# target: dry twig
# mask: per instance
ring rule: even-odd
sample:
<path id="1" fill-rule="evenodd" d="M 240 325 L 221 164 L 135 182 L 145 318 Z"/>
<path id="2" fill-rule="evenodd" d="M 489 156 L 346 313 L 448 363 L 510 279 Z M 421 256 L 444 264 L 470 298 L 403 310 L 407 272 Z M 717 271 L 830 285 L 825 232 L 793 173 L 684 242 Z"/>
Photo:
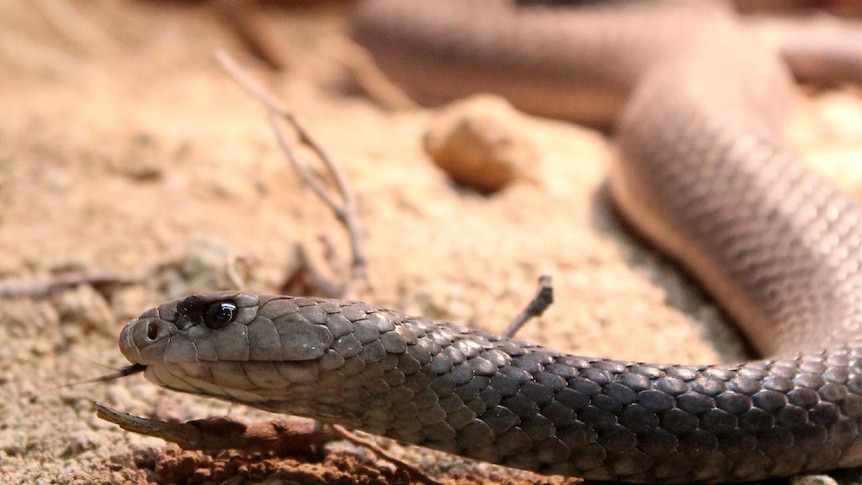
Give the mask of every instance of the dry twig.
<path id="1" fill-rule="evenodd" d="M 347 69 L 360 89 L 379 106 L 388 111 L 415 110 L 420 107 L 411 99 L 396 85 L 385 76 L 381 71 L 368 51 L 355 43 L 341 37 L 331 40 L 331 51 L 339 53 L 339 60 Z"/>
<path id="2" fill-rule="evenodd" d="M 553 303 L 553 288 L 550 275 L 541 275 L 538 280 L 538 286 L 536 294 L 524 309 L 510 324 L 505 330 L 500 333 L 501 336 L 509 338 L 513 337 L 522 326 L 533 317 L 541 316 L 546 309 Z"/>
<path id="3" fill-rule="evenodd" d="M 218 0 L 214 5 L 221 18 L 232 28 L 240 40 L 253 55 L 264 62 L 270 67 L 278 71 L 283 71 L 287 69 L 290 63 L 282 48 L 274 27 L 266 15 L 260 11 L 261 7 L 257 1 L 249 0 Z"/>
<path id="4" fill-rule="evenodd" d="M 216 417 L 179 423 L 143 418 L 113 409 L 100 402 L 94 403 L 99 418 L 117 425 L 128 431 L 158 438 L 174 443 L 187 450 L 211 450 L 236 449 L 248 452 L 273 452 L 277 454 L 286 454 L 308 451 L 312 447 L 319 446 L 341 437 L 338 432 L 317 426 L 314 422 L 306 420 L 279 420 L 245 424 L 227 417 Z"/>
<path id="5" fill-rule="evenodd" d="M 430 485 L 442 485 L 437 481 L 432 479 L 416 466 L 395 457 L 372 441 L 364 438 L 338 425 L 319 425 L 309 420 L 279 420 L 246 424 L 227 417 L 218 417 L 182 422 L 170 422 L 140 417 L 113 409 L 100 402 L 94 402 L 98 418 L 117 425 L 127 431 L 163 439 L 176 444 L 185 450 L 215 450 L 234 449 L 246 452 L 270 452 L 280 455 L 296 453 L 306 453 L 334 440 L 343 439 L 368 449 L 407 473 L 417 481 Z"/>
<path id="6" fill-rule="evenodd" d="M 141 278 L 125 277 L 106 272 L 92 272 L 88 273 L 69 273 L 59 274 L 44 280 L 10 278 L 0 279 L 0 298 L 42 298 L 85 284 L 101 289 L 113 285 L 124 285 L 138 282 Z"/>
<path id="7" fill-rule="evenodd" d="M 351 273 L 343 291 L 347 294 L 361 292 L 362 288 L 356 289 L 357 284 L 367 285 L 367 263 L 361 237 L 362 230 L 357 213 L 355 198 L 333 158 L 308 130 L 297 114 L 286 108 L 280 101 L 242 70 L 232 58 L 224 51 L 219 51 L 214 55 L 219 64 L 244 90 L 263 104 L 268 110 L 268 119 L 274 131 L 279 146 L 301 178 L 330 209 L 336 217 L 346 228 L 351 248 Z M 301 143 L 311 149 L 324 165 L 335 186 L 340 202 L 330 194 L 323 181 L 300 162 L 283 126 L 285 122 L 295 130 Z"/>

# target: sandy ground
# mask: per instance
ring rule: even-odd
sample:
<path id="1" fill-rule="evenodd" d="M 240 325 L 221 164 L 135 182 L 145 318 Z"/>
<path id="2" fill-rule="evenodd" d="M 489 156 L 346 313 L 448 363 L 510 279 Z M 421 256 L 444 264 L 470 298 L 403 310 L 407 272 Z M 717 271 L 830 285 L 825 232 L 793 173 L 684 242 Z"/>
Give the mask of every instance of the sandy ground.
<path id="1" fill-rule="evenodd" d="M 318 254 L 326 251 L 319 237 L 325 235 L 341 276 L 348 253 L 345 232 L 284 161 L 259 106 L 218 70 L 210 55 L 218 46 L 230 50 L 296 111 L 337 159 L 357 197 L 365 232 L 372 289 L 363 297 L 373 303 L 495 331 L 501 330 L 531 296 L 540 273 L 553 275 L 558 298 L 546 315 L 523 330 L 519 337 L 576 353 L 651 361 L 722 362 L 748 357 L 743 344 L 710 300 L 673 266 L 628 234 L 611 209 L 603 186 L 611 150 L 602 134 L 562 122 L 526 118 L 522 129 L 538 150 L 537 183 L 518 184 L 490 198 L 455 187 L 426 159 L 420 141 L 431 114 L 422 110 L 392 113 L 381 110 L 354 89 L 337 53 L 345 31 L 344 7 L 307 5 L 270 12 L 291 68 L 279 76 L 254 61 L 209 7 L 194 3 L 174 5 L 137 2 L 0 2 L 0 278 L 44 279 L 58 273 L 106 272 L 141 280 L 125 286 L 82 286 L 43 298 L 13 298 L 0 304 L 0 483 L 387 483 L 407 480 L 397 469 L 344 442 L 329 445 L 324 458 L 243 456 L 235 453 L 183 453 L 162 441 L 125 432 L 95 417 L 93 400 L 142 416 L 160 415 L 188 419 L 228 414 L 239 419 L 267 419 L 267 414 L 159 389 L 138 375 L 109 383 L 65 387 L 126 364 L 115 343 L 124 321 L 173 296 L 228 287 L 221 265 L 227 254 L 241 256 L 248 290 L 277 292 L 294 260 L 294 246 L 302 242 Z M 857 89 L 808 90 L 790 124 L 790 137 L 808 159 L 858 200 L 862 197 L 862 97 Z M 447 483 L 533 483 L 538 477 L 386 443 L 395 452 L 410 458 Z"/>

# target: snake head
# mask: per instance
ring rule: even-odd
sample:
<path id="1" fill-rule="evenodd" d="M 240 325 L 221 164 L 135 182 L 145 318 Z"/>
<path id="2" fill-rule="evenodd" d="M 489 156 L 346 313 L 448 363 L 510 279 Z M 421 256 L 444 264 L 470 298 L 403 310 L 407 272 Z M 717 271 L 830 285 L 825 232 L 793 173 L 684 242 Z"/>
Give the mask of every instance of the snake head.
<path id="1" fill-rule="evenodd" d="M 150 381 L 161 386 L 180 391 L 229 399 L 223 389 L 228 389 L 240 378 L 230 369 L 249 359 L 249 326 L 256 321 L 260 302 L 260 296 L 236 292 L 216 292 L 191 296 L 171 301 L 150 309 L 125 325 L 121 333 L 119 343 L 121 353 L 137 368 L 144 368 L 144 375 Z M 212 375 L 220 375 L 221 379 L 215 379 Z"/>
<path id="2" fill-rule="evenodd" d="M 259 296 L 234 292 L 216 292 L 174 300 L 149 310 L 127 324 L 122 331 L 120 339 L 120 349 L 124 356 L 134 364 L 152 365 L 167 362 L 187 362 L 201 360 L 235 359 L 244 353 L 236 348 L 236 336 L 242 341 L 245 327 L 256 318 L 259 302 Z M 214 353 L 203 346 L 210 340 L 216 348 Z"/>
<path id="3" fill-rule="evenodd" d="M 316 392 L 316 382 L 322 373 L 344 366 L 346 358 L 358 352 L 366 335 L 378 336 L 377 328 L 394 329 L 393 325 L 366 305 L 330 300 L 257 295 L 235 292 L 221 292 L 190 296 L 169 302 L 147 311 L 126 325 L 120 336 L 120 350 L 133 365 L 146 367 L 145 377 L 152 382 L 171 389 L 254 405 L 296 397 L 303 385 Z M 371 358 L 385 355 L 381 344 L 369 345 L 362 357 Z"/>

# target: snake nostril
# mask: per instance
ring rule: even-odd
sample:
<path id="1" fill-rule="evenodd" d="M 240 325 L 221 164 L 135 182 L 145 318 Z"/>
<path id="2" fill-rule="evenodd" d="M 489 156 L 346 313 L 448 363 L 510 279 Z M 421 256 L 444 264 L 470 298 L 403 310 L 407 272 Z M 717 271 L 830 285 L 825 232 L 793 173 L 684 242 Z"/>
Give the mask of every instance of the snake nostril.
<path id="1" fill-rule="evenodd" d="M 159 323 L 155 321 L 151 321 L 147 323 L 147 337 L 151 340 L 155 340 L 158 335 L 159 331 Z"/>

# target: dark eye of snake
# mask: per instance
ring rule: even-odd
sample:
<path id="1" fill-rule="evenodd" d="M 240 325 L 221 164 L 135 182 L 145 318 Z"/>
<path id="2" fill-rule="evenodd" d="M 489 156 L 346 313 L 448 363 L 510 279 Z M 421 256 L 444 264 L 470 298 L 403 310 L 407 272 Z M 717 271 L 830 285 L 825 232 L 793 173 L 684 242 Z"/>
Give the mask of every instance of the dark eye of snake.
<path id="1" fill-rule="evenodd" d="M 235 303 L 231 302 L 219 302 L 211 305 L 207 308 L 203 316 L 204 324 L 211 329 L 216 329 L 224 327 L 230 323 L 233 322 L 237 314 L 237 307 Z"/>

